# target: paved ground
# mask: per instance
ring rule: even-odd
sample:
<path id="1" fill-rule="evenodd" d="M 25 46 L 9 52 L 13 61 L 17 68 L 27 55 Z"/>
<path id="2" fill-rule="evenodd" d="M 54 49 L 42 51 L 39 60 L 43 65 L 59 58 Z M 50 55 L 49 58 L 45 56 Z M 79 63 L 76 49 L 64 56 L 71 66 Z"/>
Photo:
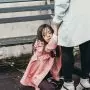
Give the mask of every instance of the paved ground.
<path id="1" fill-rule="evenodd" d="M 9 67 L 8 68 L 6 67 L 2 67 L 4 68 L 0 67 L 0 90 L 34 90 L 34 88 L 28 87 L 24 87 L 19 83 L 21 76 L 22 78 L 22 73 L 19 71 L 13 68 Z M 79 81 L 79 77 L 78 76 L 74 74 L 73 76 L 74 82 L 75 80 L 75 85 L 77 85 Z"/>
<path id="2" fill-rule="evenodd" d="M 22 87 L 22 86 L 19 82 L 22 75 L 22 73 L 18 71 L 13 68 L 8 67 L 10 68 L 2 67 L 0 67 L 0 90 L 35 90 L 33 88 L 29 87 Z"/>
<path id="3" fill-rule="evenodd" d="M 22 73 L 19 71 L 13 68 L 9 67 L 1 67 L 0 70 L 0 90 L 35 90 L 33 88 L 29 87 L 24 87 L 19 83 L 21 76 L 22 78 Z M 74 79 L 75 77 L 76 79 L 77 80 L 77 76 L 74 75 Z M 77 82 L 77 81 L 76 81 L 76 82 Z"/>

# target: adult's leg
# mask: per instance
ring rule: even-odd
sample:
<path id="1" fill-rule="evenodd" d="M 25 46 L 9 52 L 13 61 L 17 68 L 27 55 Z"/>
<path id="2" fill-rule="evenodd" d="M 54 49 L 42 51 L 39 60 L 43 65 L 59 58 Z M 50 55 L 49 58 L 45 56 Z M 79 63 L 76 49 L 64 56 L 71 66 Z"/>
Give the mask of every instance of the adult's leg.
<path id="1" fill-rule="evenodd" d="M 78 86 L 77 85 L 77 90 L 81 90 L 85 88 L 90 88 L 89 76 L 90 68 L 90 41 L 89 41 L 87 42 L 86 42 L 80 45 L 79 47 L 80 47 L 81 61 L 82 74 L 82 78 L 80 78 L 80 82 Z"/>
<path id="2" fill-rule="evenodd" d="M 74 64 L 73 50 L 73 47 L 61 47 L 62 55 L 62 71 L 64 78 L 64 83 L 61 89 L 62 90 L 75 90 L 74 83 L 72 80 L 72 76 Z"/>
<path id="3" fill-rule="evenodd" d="M 74 62 L 73 51 L 73 47 L 61 47 L 62 53 L 62 72 L 64 77 L 64 81 L 67 82 L 71 82 L 72 80 L 73 67 L 74 65 L 73 66 Z"/>
<path id="4" fill-rule="evenodd" d="M 82 74 L 82 78 L 88 78 L 89 77 L 90 67 L 90 41 L 89 41 L 85 43 L 84 43 L 79 46 L 80 47 L 81 61 Z"/>

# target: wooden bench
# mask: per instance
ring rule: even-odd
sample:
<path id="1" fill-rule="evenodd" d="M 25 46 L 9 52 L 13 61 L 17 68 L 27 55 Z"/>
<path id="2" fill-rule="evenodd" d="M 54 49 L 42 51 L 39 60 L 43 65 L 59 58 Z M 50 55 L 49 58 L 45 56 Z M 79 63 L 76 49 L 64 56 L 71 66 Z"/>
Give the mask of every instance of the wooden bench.
<path id="1" fill-rule="evenodd" d="M 52 18 L 51 15 L 53 14 L 54 4 L 45 4 L 47 5 L 43 5 L 29 6 L 22 6 L 18 7 L 20 6 L 16 7 L 7 7 L 9 8 L 5 7 L 7 8 L 3 7 L 5 8 L 0 8 L 0 14 L 2 13 L 6 13 L 4 14 L 9 13 L 17 12 L 30 11 L 40 11 L 47 10 L 45 11 L 51 10 L 51 12 L 46 14 L 41 15 L 25 16 L 11 17 L 7 18 L 3 17 L 5 18 L 0 18 L 0 24 L 6 24 L 10 23 L 25 22 L 32 21 L 43 20 L 47 20 Z M 26 36 L 12 37 L 8 38 L 10 37 L 6 38 L 0 38 L 0 48 L 5 47 L 7 47 L 19 45 L 32 44 L 34 41 L 36 37 L 36 35 L 30 35 Z M 2 0 L 2 1 L 0 0 L 0 4 L 12 3 L 19 2 L 27 2 L 36 1 L 40 1 L 38 0 Z M 14 59 L 10 61 L 12 62 L 8 64 L 10 64 L 14 63 L 13 62 L 13 60 L 14 60 L 17 58 L 12 57 L 9 59 Z M 0 66 L 6 65 L 8 63 L 5 63 L 7 62 L 3 63 L 3 65 L 0 63 Z M 20 59 L 25 58 L 25 57 L 22 56 Z M 27 58 L 31 55 L 27 55 L 26 57 Z M 18 59 L 17 61 L 19 61 Z"/>
<path id="2" fill-rule="evenodd" d="M 29 6 L 15 7 L 4 8 L 0 8 L 0 13 L 7 13 L 16 12 L 31 11 L 36 11 L 40 10 L 40 11 L 44 10 L 48 10 L 46 11 L 51 10 L 53 13 L 54 5 L 52 4 L 48 4 L 50 5 L 43 5 L 33 6 Z M 54 13 L 49 14 L 49 13 L 45 15 L 39 15 L 27 16 L 17 17 L 3 18 L 0 19 L 0 24 L 10 23 L 21 22 L 33 21 L 40 20 L 47 20 L 53 18 L 50 16 Z M 6 46 L 19 45 L 24 44 L 28 44 L 33 42 L 36 36 L 35 35 L 31 35 L 29 36 L 22 36 L 18 37 L 4 38 L 0 39 L 0 47 Z M 29 0 L 16 0 L 11 2 L 9 0 L 8 2 L 5 0 L 5 1 L 0 2 L 1 3 L 8 3 L 9 2 L 10 3 L 12 3 L 16 1 L 17 2 L 23 2 L 21 1 L 25 2 L 25 1 L 29 2 Z"/>

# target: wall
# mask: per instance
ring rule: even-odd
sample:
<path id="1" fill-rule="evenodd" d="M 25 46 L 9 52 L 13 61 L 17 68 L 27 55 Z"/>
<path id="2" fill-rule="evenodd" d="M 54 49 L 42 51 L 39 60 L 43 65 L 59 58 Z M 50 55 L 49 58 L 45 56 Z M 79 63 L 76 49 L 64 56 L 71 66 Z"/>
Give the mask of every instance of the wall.
<path id="1" fill-rule="evenodd" d="M 50 24 L 50 20 L 39 20 L 37 21 L 32 21 L 22 22 L 8 23 L 0 24 L 0 39 L 3 38 L 17 37 L 21 36 L 36 35 L 37 29 L 41 24 L 46 23 Z M 4 47 L 0 48 L 0 59 L 9 57 L 13 56 L 17 57 L 22 54 L 24 54 L 31 53 L 32 49 L 32 45 L 26 44 L 28 45 L 20 45 L 8 47 Z M 38 15 L 42 14 L 46 14 L 49 12 L 47 11 L 24 11 L 26 12 L 21 12 L 5 13 L 0 13 L 0 19 L 3 18 L 15 17 L 28 16 Z M 10 3 L 2 3 L 0 4 L 0 8 L 4 8 L 15 7 L 30 6 L 39 5 L 45 5 L 45 1 L 32 1 L 28 2 L 20 2 L 16 3 L 18 2 Z"/>

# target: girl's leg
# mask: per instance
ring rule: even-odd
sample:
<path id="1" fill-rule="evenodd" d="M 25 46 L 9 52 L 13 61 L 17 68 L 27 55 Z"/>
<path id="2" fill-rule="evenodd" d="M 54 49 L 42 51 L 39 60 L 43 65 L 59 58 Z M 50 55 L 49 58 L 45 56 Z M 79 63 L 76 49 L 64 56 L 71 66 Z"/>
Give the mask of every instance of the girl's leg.
<path id="1" fill-rule="evenodd" d="M 30 86 L 25 86 L 21 84 L 20 83 L 19 90 L 35 90 L 35 88 Z"/>
<path id="2" fill-rule="evenodd" d="M 85 43 L 84 43 L 79 46 L 80 47 L 81 61 L 82 75 L 82 79 L 81 77 L 80 82 L 78 86 L 77 85 L 77 90 L 82 90 L 84 88 L 90 88 L 89 76 L 90 68 L 90 41 L 89 41 Z"/>
<path id="3" fill-rule="evenodd" d="M 62 55 L 62 71 L 64 78 L 64 83 L 61 89 L 62 90 L 75 90 L 74 86 L 74 82 L 72 80 L 72 76 L 74 64 L 74 60 L 73 51 L 73 47 L 61 47 Z"/>
<path id="4" fill-rule="evenodd" d="M 47 80 L 43 80 L 40 84 L 39 86 L 40 90 L 56 90 L 54 85 L 53 84 L 48 82 Z"/>

